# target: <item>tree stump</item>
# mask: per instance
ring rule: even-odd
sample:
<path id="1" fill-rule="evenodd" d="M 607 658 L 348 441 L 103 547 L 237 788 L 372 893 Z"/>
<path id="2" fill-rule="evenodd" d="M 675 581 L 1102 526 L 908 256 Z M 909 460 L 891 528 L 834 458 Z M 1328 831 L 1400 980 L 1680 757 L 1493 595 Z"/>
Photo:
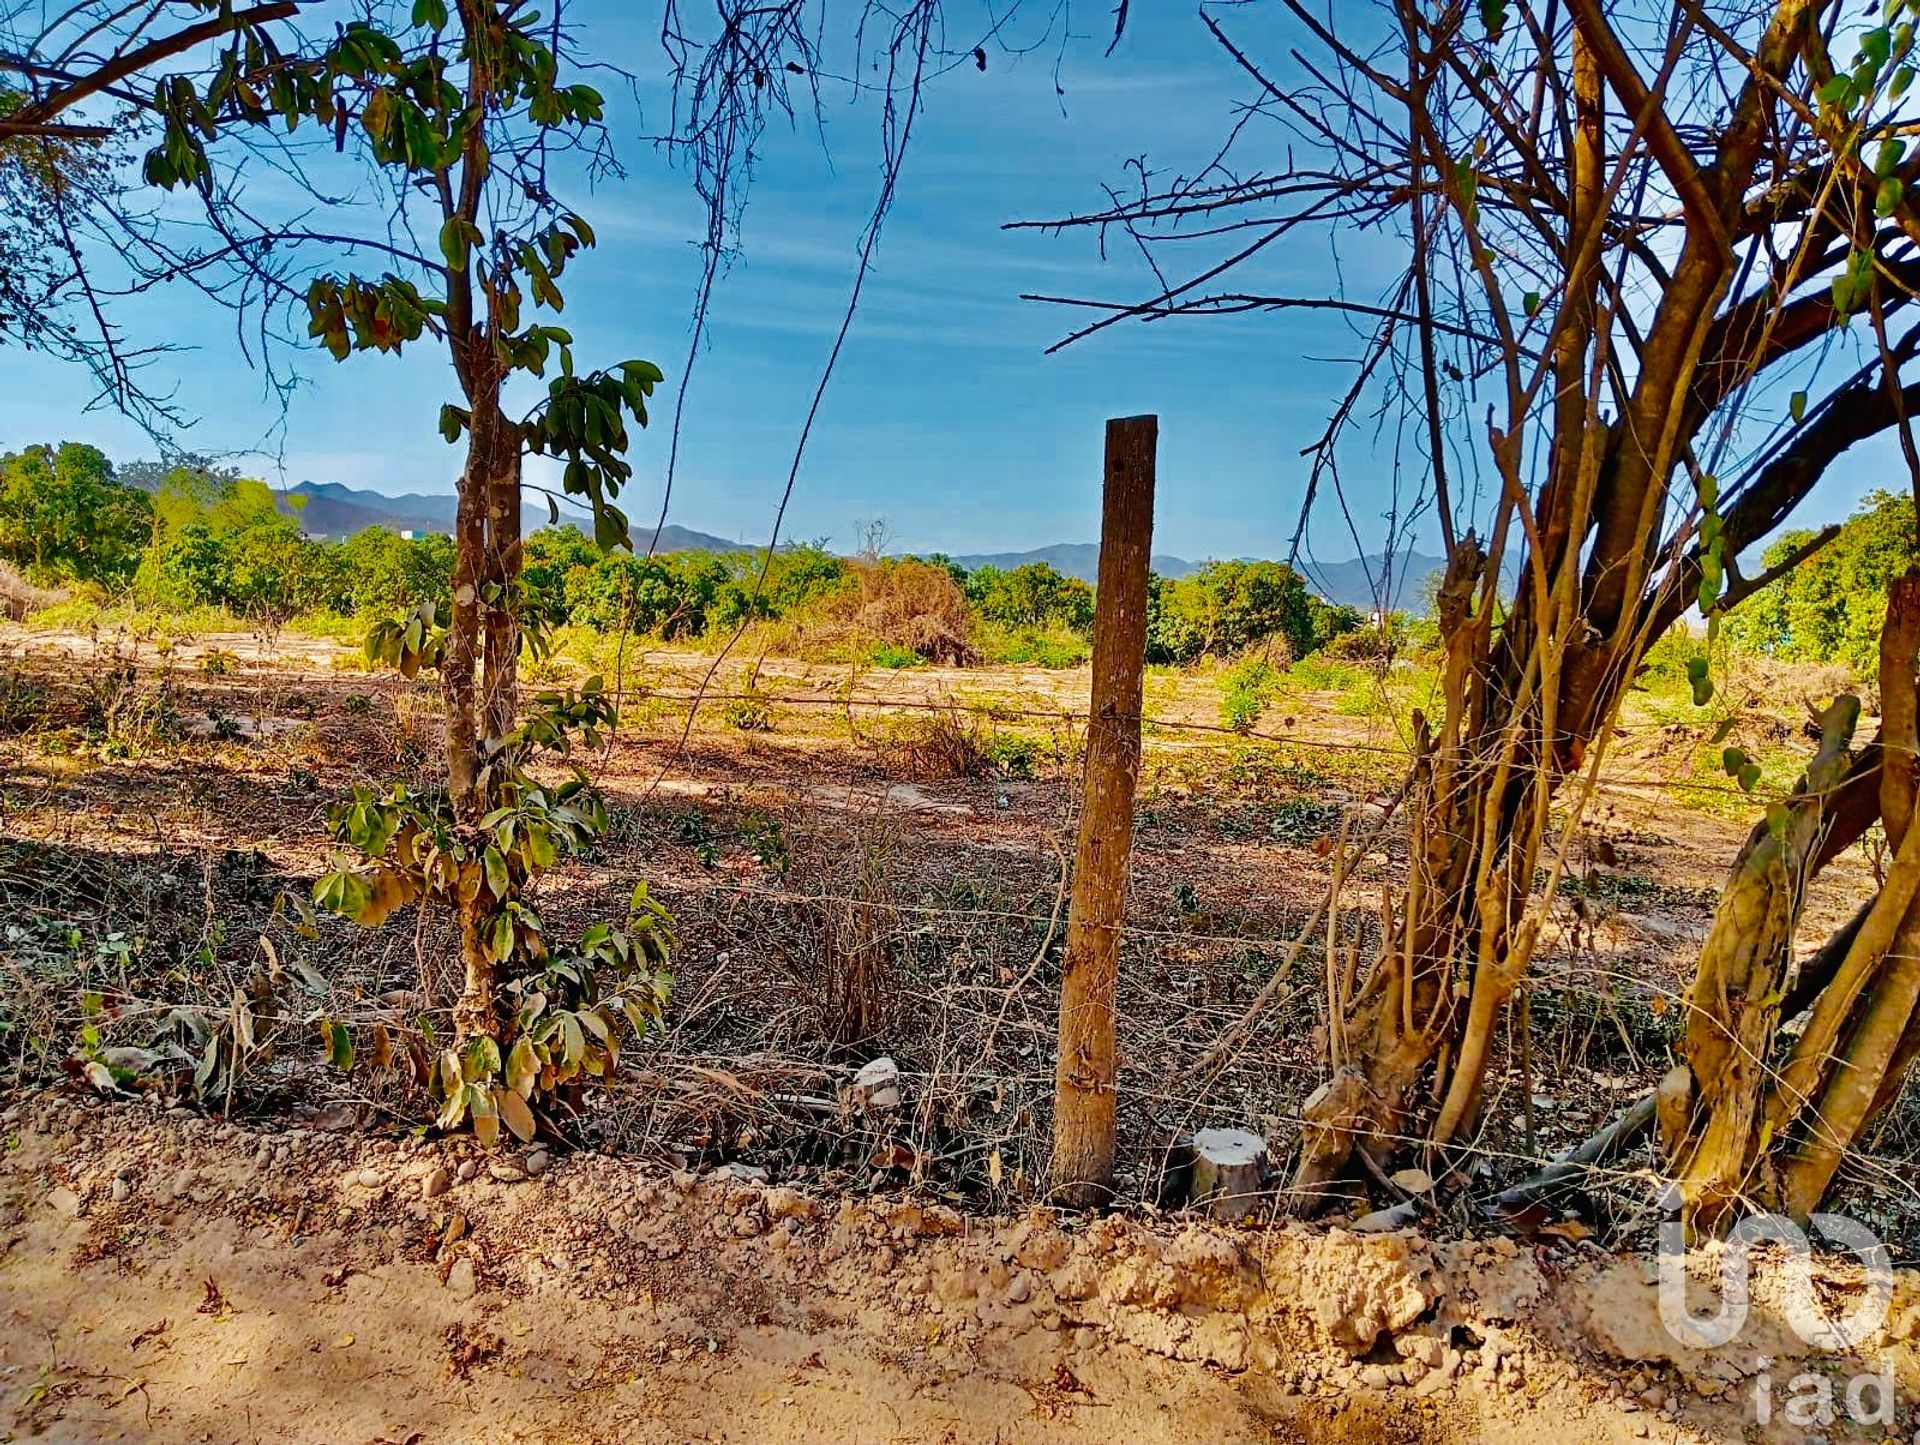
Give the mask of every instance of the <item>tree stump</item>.
<path id="1" fill-rule="evenodd" d="M 1244 1129 L 1202 1129 L 1174 1148 L 1175 1170 L 1188 1181 L 1187 1204 L 1227 1223 L 1248 1217 L 1270 1191 L 1272 1171 L 1265 1141 L 1260 1135 Z"/>
<path id="2" fill-rule="evenodd" d="M 898 1111 L 902 1103 L 899 1068 L 891 1056 L 881 1056 L 870 1061 L 855 1074 L 850 1091 L 850 1102 L 858 1113 L 869 1119 L 885 1118 Z"/>

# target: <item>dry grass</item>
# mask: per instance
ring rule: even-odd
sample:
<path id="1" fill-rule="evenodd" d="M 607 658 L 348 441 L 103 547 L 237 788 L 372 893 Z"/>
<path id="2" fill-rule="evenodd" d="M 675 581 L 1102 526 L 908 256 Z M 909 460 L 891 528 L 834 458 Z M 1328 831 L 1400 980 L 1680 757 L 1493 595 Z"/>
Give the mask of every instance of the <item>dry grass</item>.
<path id="1" fill-rule="evenodd" d="M 68 600 L 71 594 L 64 590 L 39 587 L 32 583 L 11 564 L 0 562 L 0 617 L 13 621 L 22 621 L 32 613 Z"/>
<path id="2" fill-rule="evenodd" d="M 884 647 L 942 666 L 973 666 L 980 658 L 972 637 L 973 615 L 964 593 L 947 570 L 915 560 L 888 560 L 855 562 L 843 587 L 805 616 L 787 618 L 767 629 L 764 637 L 770 651 L 796 658 L 862 660 L 874 649 Z"/>

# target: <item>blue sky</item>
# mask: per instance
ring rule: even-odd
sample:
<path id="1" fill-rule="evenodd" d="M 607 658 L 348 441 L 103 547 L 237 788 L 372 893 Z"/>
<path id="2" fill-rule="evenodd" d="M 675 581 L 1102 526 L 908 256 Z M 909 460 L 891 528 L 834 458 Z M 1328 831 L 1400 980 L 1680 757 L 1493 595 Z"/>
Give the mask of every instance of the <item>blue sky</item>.
<path id="1" fill-rule="evenodd" d="M 1076 38 L 1019 57 L 992 50 L 985 74 L 965 66 L 931 85 L 864 301 L 809 445 L 783 535 L 853 544 L 858 520 L 884 516 L 899 550 L 1010 550 L 1097 536 L 1102 419 L 1151 410 L 1162 418 L 1156 549 L 1190 557 L 1285 554 L 1306 479 L 1300 448 L 1316 437 L 1346 383 L 1359 340 L 1339 319 L 1250 317 L 1121 326 L 1049 358 L 1042 351 L 1073 323 L 1071 312 L 1018 300 L 1023 290 L 1129 298 L 1144 290 L 1143 269 L 1122 251 L 1102 265 L 1090 235 L 1002 231 L 1002 223 L 1100 205 L 1103 183 L 1124 184 L 1129 157 L 1172 170 L 1195 165 L 1216 146 L 1248 88 L 1185 5 L 1137 5 L 1120 49 L 1105 57 L 1107 5 L 1074 7 Z M 822 123 L 769 133 L 746 216 L 742 258 L 721 284 L 691 387 L 671 521 L 764 542 L 803 419 L 853 280 L 857 243 L 879 180 L 876 113 L 830 84 Z M 701 220 L 686 177 L 638 138 L 665 121 L 659 91 L 645 88 L 641 107 L 622 96 L 609 115 L 629 176 L 577 201 L 599 231 L 599 248 L 570 271 L 566 317 L 584 365 L 643 355 L 668 371 L 653 429 L 637 438 L 630 514 L 652 519 L 667 458 L 667 425 L 685 357 Z M 429 348 L 403 359 L 306 357 L 279 455 L 249 462 L 274 481 L 324 480 L 388 491 L 450 491 L 459 456 L 435 432 L 438 406 L 454 394 L 442 355 Z M 139 329 L 195 349 L 165 361 L 183 407 L 202 418 L 187 443 L 212 453 L 258 448 L 279 413 L 237 351 L 232 318 L 175 291 L 126 313 Z M 83 414 L 88 378 L 13 350 L 0 411 L 0 450 L 38 439 L 84 438 L 125 459 L 152 451 L 136 428 L 111 414 Z M 656 7 L 583 0 L 593 41 L 635 68 L 659 73 Z M 1262 277 L 1277 290 L 1325 291 L 1334 273 L 1325 237 L 1296 242 Z M 1384 496 L 1349 458 L 1347 477 L 1363 542 L 1377 546 Z M 1849 467 L 1823 490 L 1821 511 L 1831 514 L 1892 472 Z M 1249 10 L 1226 13 L 1236 33 L 1274 53 L 1280 28 Z M 1355 552 L 1344 525 L 1329 518 L 1312 533 L 1320 555 L 1333 560 Z"/>

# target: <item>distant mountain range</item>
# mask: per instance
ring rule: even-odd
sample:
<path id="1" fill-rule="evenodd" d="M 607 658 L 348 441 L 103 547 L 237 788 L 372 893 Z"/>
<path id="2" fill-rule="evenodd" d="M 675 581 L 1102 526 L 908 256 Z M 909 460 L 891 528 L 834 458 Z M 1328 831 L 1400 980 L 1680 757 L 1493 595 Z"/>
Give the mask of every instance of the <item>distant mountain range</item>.
<path id="1" fill-rule="evenodd" d="M 384 494 L 336 483 L 303 481 L 281 495 L 304 500 L 290 504 L 309 535 L 341 539 L 374 524 L 398 531 L 451 533 L 455 516 L 455 498 L 448 494 Z M 1313 590 L 1331 602 L 1369 609 L 1378 605 L 1377 594 L 1384 556 L 1371 555 L 1333 563 L 1303 563 L 1301 569 Z M 952 560 L 969 569 L 988 565 L 1008 569 L 1035 562 L 1047 562 L 1063 574 L 1091 582 L 1097 577 L 1099 548 L 1097 543 L 1058 543 L 1026 551 L 955 555 Z M 1444 558 L 1410 549 L 1395 560 L 1392 607 L 1419 606 L 1425 578 L 1444 565 Z M 754 545 L 671 524 L 662 528 L 656 550 L 726 552 L 752 550 Z M 1168 554 L 1155 554 L 1150 565 L 1160 575 L 1174 579 L 1191 575 L 1201 564 Z M 527 527 L 547 526 L 551 514 L 543 501 L 525 509 Z M 643 548 L 653 535 L 650 523 L 637 521 L 632 528 L 636 545 Z M 583 513 L 562 508 L 561 519 L 590 530 L 590 519 Z"/>
<path id="2" fill-rule="evenodd" d="M 1424 585 L 1431 574 L 1444 569 L 1447 560 L 1441 555 L 1430 555 L 1411 549 L 1392 558 L 1392 577 L 1383 576 L 1388 559 L 1385 554 L 1372 554 L 1332 563 L 1302 561 L 1299 568 L 1313 590 L 1332 602 L 1369 610 L 1381 605 L 1380 594 L 1385 583 L 1392 594 L 1386 601 L 1387 608 L 1419 610 L 1425 604 Z"/>
<path id="3" fill-rule="evenodd" d="M 457 500 L 451 495 L 416 494 L 389 495 L 333 483 L 300 482 L 281 495 L 305 499 L 291 505 L 308 535 L 342 539 L 374 524 L 398 531 L 451 533 L 454 525 Z M 661 529 L 657 551 L 739 551 L 745 545 L 703 532 L 670 524 Z M 543 501 L 523 509 L 528 528 L 548 525 L 552 514 Z M 584 513 L 561 508 L 561 519 L 591 531 L 591 519 Z M 652 541 L 652 525 L 636 521 L 631 528 L 638 546 Z"/>

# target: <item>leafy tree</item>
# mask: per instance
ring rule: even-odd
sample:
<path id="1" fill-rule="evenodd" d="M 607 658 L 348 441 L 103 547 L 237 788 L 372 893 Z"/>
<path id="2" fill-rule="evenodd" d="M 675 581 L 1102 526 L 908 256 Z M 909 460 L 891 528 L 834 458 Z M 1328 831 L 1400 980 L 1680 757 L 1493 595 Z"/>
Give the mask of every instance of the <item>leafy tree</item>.
<path id="1" fill-rule="evenodd" d="M 529 450 L 562 459 L 564 491 L 588 503 L 602 547 L 624 544 L 629 529 L 614 500 L 630 475 L 628 424 L 643 425 L 660 370 L 641 360 L 586 372 L 576 366 L 570 333 L 557 324 L 568 267 L 596 239 L 589 221 L 557 200 L 550 187 L 559 154 L 598 143 L 602 96 L 569 74 L 559 7 L 543 16 L 512 0 L 416 0 L 405 14 L 379 6 L 275 67 L 267 84 L 247 87 L 225 77 L 165 97 L 163 135 L 145 162 L 154 184 L 210 191 L 216 182 L 206 147 L 207 118 L 231 114 L 292 129 L 313 125 L 385 178 L 407 225 L 350 244 L 386 270 L 320 271 L 303 289 L 308 331 L 337 360 L 431 343 L 444 349 L 458 397 L 441 409 L 441 433 L 466 451 L 458 488 L 450 603 L 382 624 L 368 637 L 369 654 L 410 672 L 437 666 L 446 705 L 446 789 L 366 794 L 333 814 L 334 831 L 353 861 L 322 879 L 316 898 L 372 926 L 401 904 L 423 900 L 449 905 L 457 918 L 464 983 L 454 1014 L 454 1041 L 434 1076 L 444 1125 L 530 1132 L 528 1100 L 609 1065 L 609 1022 L 624 1011 L 596 1005 L 595 961 L 645 970 L 646 989 L 623 998 L 644 1022 L 659 1006 L 666 925 L 637 899 L 632 927 L 618 934 L 590 930 L 572 949 L 551 949 L 526 891 L 529 880 L 605 822 L 583 771 L 556 787 L 529 770 L 536 755 L 571 759 L 576 742 L 597 746 L 613 715 L 597 677 L 577 692 L 544 695 L 531 717 L 520 718 L 517 673 L 524 626 L 543 620 L 525 607 L 522 460 Z M 509 407 L 510 382 L 544 380 L 544 395 L 524 413 Z M 402 243 L 409 229 L 435 237 L 432 255 Z M 284 273 L 261 262 L 261 279 L 286 294 Z"/>
<path id="2" fill-rule="evenodd" d="M 1339 614 L 1316 609 L 1299 574 L 1284 564 L 1272 561 L 1209 562 L 1186 579 L 1154 579 L 1149 601 L 1149 659 L 1185 665 L 1205 656 L 1228 657 L 1278 637 L 1293 658 L 1304 656 L 1326 641 L 1325 631 L 1345 619 Z"/>
<path id="3" fill-rule="evenodd" d="M 280 613 L 337 606 L 345 584 L 339 554 L 309 541 L 279 497 L 261 480 L 237 477 L 215 477 L 188 466 L 169 470 L 153 497 L 154 535 L 137 580 L 140 593 L 151 601 L 178 606 L 211 605 L 246 614 L 264 608 Z"/>
<path id="4" fill-rule="evenodd" d="M 143 492 L 116 482 L 111 462 L 95 447 L 69 441 L 56 448 L 40 444 L 0 458 L 0 555 L 26 569 L 37 581 L 84 581 L 119 587 L 132 575 L 150 530 L 151 504 Z"/>
<path id="5" fill-rule="evenodd" d="M 1006 570 L 989 564 L 976 569 L 962 579 L 968 596 L 984 620 L 1011 628 L 1033 628 L 1057 625 L 1083 633 L 1091 630 L 1093 618 L 1093 588 L 1083 581 L 1063 575 L 1049 563 L 1040 560 Z"/>
<path id="6" fill-rule="evenodd" d="M 1813 550 L 1818 533 L 1802 529 L 1786 532 L 1763 552 L 1762 568 L 1781 569 L 1781 574 L 1729 614 L 1723 630 L 1729 642 L 1774 656 L 1803 661 L 1843 663 L 1864 679 L 1876 677 L 1890 585 L 1917 562 L 1914 496 L 1875 491 L 1831 540 Z"/>
<path id="7" fill-rule="evenodd" d="M 341 584 L 332 602 L 337 611 L 355 614 L 387 614 L 416 611 L 425 603 L 444 610 L 450 597 L 453 560 L 452 537 L 437 533 L 409 539 L 385 527 L 371 525 L 337 545 Z"/>

